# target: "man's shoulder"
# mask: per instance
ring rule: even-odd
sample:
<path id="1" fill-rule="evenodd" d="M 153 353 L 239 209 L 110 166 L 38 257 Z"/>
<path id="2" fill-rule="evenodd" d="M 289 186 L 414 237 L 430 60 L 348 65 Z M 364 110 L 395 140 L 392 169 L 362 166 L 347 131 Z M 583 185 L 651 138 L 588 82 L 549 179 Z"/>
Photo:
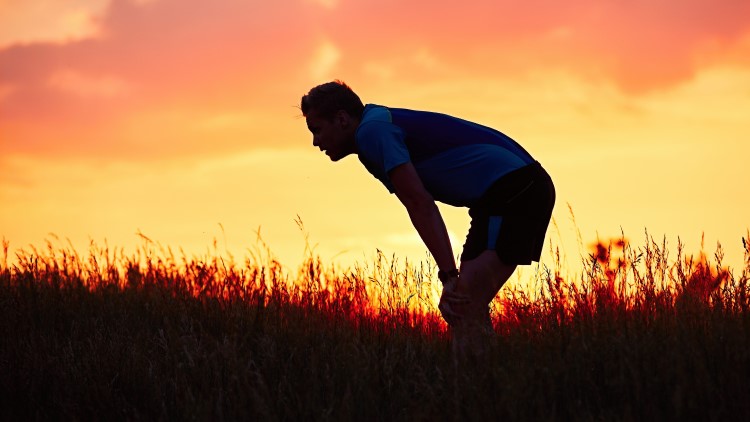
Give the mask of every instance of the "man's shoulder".
<path id="1" fill-rule="evenodd" d="M 365 140 L 372 138 L 380 138 L 385 133 L 392 133 L 399 130 L 393 125 L 393 121 L 390 108 L 383 106 L 372 104 L 366 104 L 363 116 L 356 131 L 356 137 L 358 141 Z"/>
<path id="2" fill-rule="evenodd" d="M 404 108 L 393 107 L 375 104 L 366 104 L 360 124 L 375 122 L 383 122 L 393 124 L 398 126 L 403 123 L 407 123 L 411 121 L 430 121 L 446 119 L 456 120 L 456 118 L 442 113 Z"/>
<path id="3" fill-rule="evenodd" d="M 375 122 L 381 122 L 392 123 L 392 117 L 390 108 L 381 105 L 371 104 L 367 104 L 364 109 L 360 125 Z"/>

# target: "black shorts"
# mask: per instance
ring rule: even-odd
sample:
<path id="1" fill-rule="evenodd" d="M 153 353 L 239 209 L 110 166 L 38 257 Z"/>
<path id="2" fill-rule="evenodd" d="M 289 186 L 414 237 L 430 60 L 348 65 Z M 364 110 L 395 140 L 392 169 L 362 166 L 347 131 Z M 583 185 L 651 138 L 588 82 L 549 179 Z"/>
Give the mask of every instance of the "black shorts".
<path id="1" fill-rule="evenodd" d="M 495 250 L 504 264 L 528 265 L 533 261 L 539 261 L 543 247 L 545 235 L 550 222 L 555 200 L 555 190 L 550 176 L 537 161 L 500 177 L 469 211 L 471 223 L 461 257 L 462 261 L 472 260 L 486 250 Z"/>

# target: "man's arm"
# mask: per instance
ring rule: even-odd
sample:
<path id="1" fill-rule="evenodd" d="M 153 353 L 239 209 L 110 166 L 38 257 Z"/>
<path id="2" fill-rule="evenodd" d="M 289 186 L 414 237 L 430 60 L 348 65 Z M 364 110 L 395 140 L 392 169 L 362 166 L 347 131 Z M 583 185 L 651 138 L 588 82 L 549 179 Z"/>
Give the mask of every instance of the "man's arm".
<path id="1" fill-rule="evenodd" d="M 423 184 L 412 163 L 407 162 L 392 169 L 388 175 L 395 189 L 396 195 L 406 208 L 415 228 L 435 260 L 440 271 L 449 271 L 456 268 L 455 260 L 446 227 L 444 221 L 434 200 L 430 193 L 426 191 Z"/>

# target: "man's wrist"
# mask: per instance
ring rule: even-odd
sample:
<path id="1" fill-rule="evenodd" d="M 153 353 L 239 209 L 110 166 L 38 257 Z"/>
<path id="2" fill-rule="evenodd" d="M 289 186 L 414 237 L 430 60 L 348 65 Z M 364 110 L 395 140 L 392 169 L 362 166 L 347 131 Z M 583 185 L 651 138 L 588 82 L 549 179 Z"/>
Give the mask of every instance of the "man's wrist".
<path id="1" fill-rule="evenodd" d="M 440 281 L 444 284 L 451 278 L 456 277 L 458 277 L 459 273 L 458 269 L 454 268 L 454 269 L 446 271 L 442 271 L 442 270 L 438 272 L 438 277 Z"/>

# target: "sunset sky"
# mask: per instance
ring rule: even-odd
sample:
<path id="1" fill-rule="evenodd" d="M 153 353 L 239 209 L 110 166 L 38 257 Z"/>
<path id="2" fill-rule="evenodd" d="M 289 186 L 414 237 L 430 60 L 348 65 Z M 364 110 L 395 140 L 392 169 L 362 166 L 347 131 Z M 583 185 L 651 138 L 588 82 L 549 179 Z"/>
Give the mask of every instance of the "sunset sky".
<path id="1" fill-rule="evenodd" d="M 433 1 L 359 0 L 0 0 L 0 236 L 9 241 L 11 250 L 42 245 L 53 234 L 85 253 L 90 240 L 132 250 L 143 243 L 137 232 L 189 255 L 205 253 L 216 237 L 220 249 L 241 257 L 257 245 L 256 230 L 285 265 L 296 266 L 301 260 L 306 238 L 294 221 L 299 217 L 322 259 L 343 264 L 368 260 L 377 250 L 419 260 L 427 254 L 400 203 L 353 156 L 334 164 L 314 147 L 298 107 L 300 97 L 313 86 L 336 78 L 348 82 L 365 102 L 443 112 L 497 128 L 522 143 L 551 173 L 559 196 L 548 238 L 574 266 L 591 241 L 624 235 L 642 245 L 646 230 L 659 241 L 665 236 L 674 255 L 679 236 L 688 252 L 698 252 L 703 232 L 708 253 L 722 242 L 729 266 L 742 265 L 742 239 L 750 225 L 750 5 L 747 0 L 525 0 Z M 458 254 L 469 222 L 466 210 L 441 207 Z"/>

